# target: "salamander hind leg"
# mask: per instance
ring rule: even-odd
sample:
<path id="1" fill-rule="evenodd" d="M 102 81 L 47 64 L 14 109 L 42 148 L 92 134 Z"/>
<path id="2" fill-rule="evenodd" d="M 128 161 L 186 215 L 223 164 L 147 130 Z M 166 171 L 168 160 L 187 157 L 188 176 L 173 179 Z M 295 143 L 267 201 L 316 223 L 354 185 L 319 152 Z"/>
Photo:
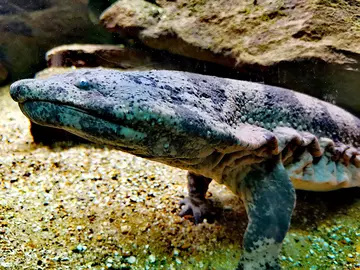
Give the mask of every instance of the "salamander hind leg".
<path id="1" fill-rule="evenodd" d="M 291 217 L 295 203 L 295 191 L 284 167 L 278 158 L 276 161 L 269 161 L 256 168 L 248 174 L 241 184 L 241 193 L 246 209 L 249 221 L 244 237 L 243 247 L 244 252 L 237 269 L 251 270 L 270 269 L 281 269 L 278 258 L 283 240 L 289 228 Z"/>
<path id="2" fill-rule="evenodd" d="M 184 199 L 180 201 L 180 205 L 184 205 L 179 215 L 182 216 L 189 215 L 193 215 L 196 224 L 201 223 L 205 218 L 210 217 L 214 215 L 213 207 L 211 202 L 205 198 L 206 193 L 208 189 L 211 179 L 203 176 L 194 174 L 189 172 L 187 177 L 188 179 L 188 186 L 189 196 Z"/>

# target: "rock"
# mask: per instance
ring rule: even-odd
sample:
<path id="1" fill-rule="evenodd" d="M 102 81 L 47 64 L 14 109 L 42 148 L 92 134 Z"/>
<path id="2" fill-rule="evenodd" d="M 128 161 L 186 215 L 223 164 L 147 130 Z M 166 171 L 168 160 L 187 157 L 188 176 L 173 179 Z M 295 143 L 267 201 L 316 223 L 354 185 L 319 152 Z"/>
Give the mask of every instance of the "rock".
<path id="1" fill-rule="evenodd" d="M 230 67 L 242 73 L 234 76 L 238 78 L 291 88 L 335 103 L 360 115 L 360 97 L 358 93 L 360 61 L 360 30 L 358 25 L 360 6 L 357 1 L 336 1 L 320 0 L 316 2 L 308 0 L 298 1 L 275 1 L 269 0 L 251 1 L 185 0 L 173 1 L 157 0 L 155 4 L 142 0 L 120 0 L 103 12 L 101 22 L 107 29 L 139 40 L 149 47 L 168 51 L 173 53 Z M 215 75 L 231 77 L 221 72 Z"/>
<path id="2" fill-rule="evenodd" d="M 177 66 L 168 62 L 164 63 L 160 61 L 156 61 L 155 57 L 147 50 L 141 50 L 133 48 L 126 48 L 122 45 L 107 45 L 85 44 L 74 44 L 70 45 L 64 45 L 50 50 L 46 55 L 46 60 L 49 67 L 69 67 L 73 66 L 78 67 L 96 67 L 101 66 L 109 68 L 115 68 L 127 70 L 128 69 L 157 69 L 161 68 L 166 69 L 173 69 Z"/>
<path id="3" fill-rule="evenodd" d="M 131 231 L 131 227 L 128 225 L 122 225 L 120 228 L 121 233 L 123 234 L 127 234 Z"/>
<path id="4" fill-rule="evenodd" d="M 99 17 L 102 12 L 108 7 L 117 1 L 118 0 L 89 0 L 88 3 L 89 11 L 89 15 L 92 22 L 97 24 L 99 21 Z"/>
<path id="5" fill-rule="evenodd" d="M 129 0 L 125 1 L 118 1 L 114 4 L 108 9 L 104 12 L 100 19 L 107 29 L 112 30 L 116 30 L 118 27 L 118 30 L 126 35 L 137 37 L 142 30 L 150 28 L 155 25 L 160 21 L 160 16 L 163 11 L 161 7 L 146 1 L 140 0 Z"/>
<path id="6" fill-rule="evenodd" d="M 137 260 L 135 256 L 131 256 L 125 259 L 129 264 L 134 264 Z"/>
<path id="7" fill-rule="evenodd" d="M 31 1 L 21 0 L 11 0 L 0 4 L 0 64 L 8 73 L 7 80 L 13 80 L 33 76 L 35 72 L 45 67 L 46 64 L 43 56 L 50 48 L 64 43 L 81 42 L 100 42 L 108 40 L 109 34 L 103 35 L 104 30 L 100 30 L 99 27 L 94 26 L 88 17 L 87 0 L 66 0 L 62 1 L 50 0 L 35 0 Z M 5 81 L 0 77 L 0 83 L 5 83 Z"/>
<path id="8" fill-rule="evenodd" d="M 38 78 L 46 78 L 52 76 L 52 75 L 61 74 L 63 73 L 72 71 L 75 68 L 73 67 L 49 67 L 36 73 L 35 77 Z"/>
<path id="9" fill-rule="evenodd" d="M 133 69 L 138 70 L 161 69 L 190 71 L 197 72 L 204 70 L 206 64 L 198 61 L 155 51 L 151 49 L 141 48 L 142 49 L 127 47 L 120 45 L 81 44 L 73 44 L 71 45 L 65 45 L 57 47 L 47 52 L 46 57 L 47 65 L 52 68 L 63 67 L 96 67 L 100 66 L 110 68 L 114 68 L 124 70 L 129 70 Z"/>
<path id="10" fill-rule="evenodd" d="M 156 261 L 156 256 L 152 254 L 148 257 L 149 262 L 152 264 L 154 264 Z"/>
<path id="11" fill-rule="evenodd" d="M 127 68 L 130 66 L 141 65 L 137 59 L 132 58 L 133 54 L 128 50 L 123 49 L 121 46 L 111 45 L 103 45 L 81 44 L 74 44 L 70 45 L 65 45 L 57 47 L 47 52 L 46 57 L 47 65 L 50 67 L 95 67 L 102 66 L 112 68 Z"/>
<path id="12" fill-rule="evenodd" d="M 185 242 L 180 248 L 184 250 L 189 248 L 190 246 L 191 248 L 191 243 L 187 242 Z"/>
<path id="13" fill-rule="evenodd" d="M 120 0 L 102 14 L 101 21 L 107 29 L 128 33 L 132 36 L 140 38 L 145 44 L 155 48 L 168 50 L 174 53 L 231 66 L 240 66 L 247 63 L 269 66 L 279 62 L 312 57 L 336 63 L 353 63 L 352 59 L 344 54 L 335 52 L 334 49 L 352 51 L 360 53 L 360 43 L 355 41 L 360 38 L 360 31 L 356 29 L 356 14 L 360 14 L 360 6 L 343 3 L 347 9 L 342 10 L 342 6 L 335 8 L 328 4 L 326 0 L 321 1 L 312 9 L 312 2 L 306 1 L 300 6 L 296 1 L 282 2 L 275 2 L 268 0 L 264 0 L 255 5 L 250 1 L 204 1 L 200 0 L 184 1 L 157 1 L 158 5 L 142 0 Z M 344 22 L 345 16 L 349 16 L 348 22 Z M 336 37 L 334 41 L 330 39 Z"/>

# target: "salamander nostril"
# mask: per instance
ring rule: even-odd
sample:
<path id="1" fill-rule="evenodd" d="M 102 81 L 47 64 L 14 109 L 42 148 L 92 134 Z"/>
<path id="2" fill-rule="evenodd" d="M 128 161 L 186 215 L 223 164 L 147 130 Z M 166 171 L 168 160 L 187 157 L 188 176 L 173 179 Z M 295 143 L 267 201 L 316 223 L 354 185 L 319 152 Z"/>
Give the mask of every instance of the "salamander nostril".
<path id="1" fill-rule="evenodd" d="M 10 89 L 10 94 L 13 99 L 18 102 L 21 102 L 29 91 L 31 91 L 29 86 L 26 84 L 30 81 L 32 81 L 32 79 L 28 79 L 26 80 L 21 80 L 11 84 Z"/>

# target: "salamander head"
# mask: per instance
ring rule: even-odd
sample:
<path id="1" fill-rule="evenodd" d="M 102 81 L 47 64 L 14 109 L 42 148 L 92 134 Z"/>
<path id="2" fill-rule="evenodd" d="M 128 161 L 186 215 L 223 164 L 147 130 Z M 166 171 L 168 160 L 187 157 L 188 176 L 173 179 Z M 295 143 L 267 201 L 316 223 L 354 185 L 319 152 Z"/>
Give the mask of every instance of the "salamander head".
<path id="1" fill-rule="evenodd" d="M 223 127 L 214 121 L 207 111 L 195 106 L 197 97 L 196 92 L 191 92 L 188 87 L 184 87 L 183 77 L 184 73 L 161 71 L 135 72 L 121 72 L 103 69 L 84 69 L 44 79 L 31 79 L 21 80 L 12 84 L 10 90 L 12 98 L 17 101 L 24 114 L 32 121 L 39 124 L 66 130 L 96 143 L 107 144 L 139 156 L 150 158 L 155 157 L 161 161 L 179 159 L 190 159 L 199 158 L 209 155 L 219 143 L 226 141 L 230 144 L 234 143 L 235 138 Z M 176 91 L 176 85 L 181 85 L 183 91 Z M 172 86 L 166 84 L 168 80 Z"/>

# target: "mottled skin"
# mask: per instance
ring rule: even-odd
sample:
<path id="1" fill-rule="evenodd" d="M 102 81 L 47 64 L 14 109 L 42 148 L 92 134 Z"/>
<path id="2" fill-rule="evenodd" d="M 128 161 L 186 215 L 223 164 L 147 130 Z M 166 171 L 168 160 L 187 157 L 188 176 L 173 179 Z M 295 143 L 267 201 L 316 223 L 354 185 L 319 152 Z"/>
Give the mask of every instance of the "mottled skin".
<path id="1" fill-rule="evenodd" d="M 201 222 L 211 207 L 204 196 L 212 179 L 228 186 L 233 192 L 240 195 L 247 210 L 249 222 L 244 238 L 244 252 L 237 269 L 279 269 L 278 257 L 282 242 L 288 229 L 295 200 L 294 188 L 310 190 L 323 191 L 360 185 L 360 154 L 358 149 L 360 141 L 360 119 L 331 104 L 288 90 L 260 84 L 174 71 L 121 72 L 102 69 L 84 69 L 43 80 L 39 79 L 18 81 L 11 86 L 11 94 L 26 116 L 38 124 L 61 128 L 97 143 L 107 144 L 132 154 L 188 170 L 189 197 L 181 202 L 184 206 L 181 215 L 192 213 L 196 222 Z"/>

